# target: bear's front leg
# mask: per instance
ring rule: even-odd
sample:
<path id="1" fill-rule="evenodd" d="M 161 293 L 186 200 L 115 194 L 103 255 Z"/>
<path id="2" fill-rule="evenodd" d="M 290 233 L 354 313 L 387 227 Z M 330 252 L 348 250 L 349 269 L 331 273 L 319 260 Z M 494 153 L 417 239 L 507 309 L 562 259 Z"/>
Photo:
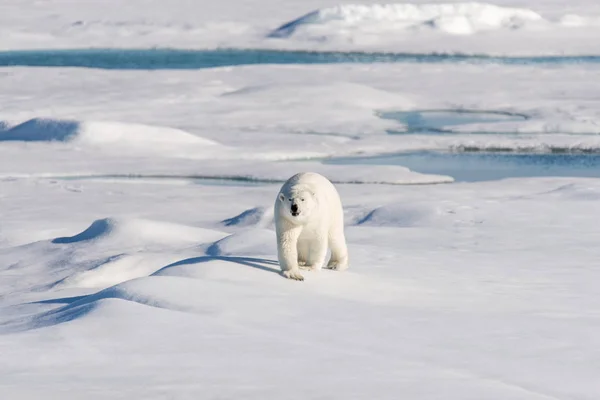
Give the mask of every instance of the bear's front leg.
<path id="1" fill-rule="evenodd" d="M 309 252 L 309 245 L 310 243 L 305 240 L 304 240 L 300 237 L 298 240 L 297 244 L 298 264 L 301 269 L 306 269 L 307 263 L 307 256 Z"/>
<path id="2" fill-rule="evenodd" d="M 301 281 L 305 278 L 300 274 L 300 270 L 298 264 L 298 259 L 297 244 L 302 228 L 300 227 L 290 227 L 292 228 L 277 230 L 278 248 L 278 257 L 283 276 L 287 278 Z"/>
<path id="3" fill-rule="evenodd" d="M 318 271 L 321 270 L 326 259 L 328 246 L 328 238 L 326 232 L 319 232 L 312 239 L 310 243 L 309 253 L 307 259 L 307 268 L 314 271 Z"/>

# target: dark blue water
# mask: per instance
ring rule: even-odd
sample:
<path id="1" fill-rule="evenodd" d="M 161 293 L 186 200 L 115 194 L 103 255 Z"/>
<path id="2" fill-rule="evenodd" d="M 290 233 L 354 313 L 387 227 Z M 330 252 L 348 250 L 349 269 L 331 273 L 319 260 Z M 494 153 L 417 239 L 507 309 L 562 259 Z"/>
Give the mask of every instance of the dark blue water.
<path id="1" fill-rule="evenodd" d="M 457 182 L 469 182 L 493 180 L 517 177 L 600 177 L 600 154 L 526 154 L 504 153 L 449 153 L 427 152 L 420 152 L 357 158 L 342 158 L 327 160 L 326 163 L 337 164 L 401 165 L 422 173 L 448 175 L 454 177 Z"/>
<path id="2" fill-rule="evenodd" d="M 46 67 L 79 67 L 109 69 L 155 70 L 160 69 L 198 69 L 242 65 L 269 64 L 324 64 L 347 63 L 454 63 L 458 62 L 508 64 L 513 65 L 549 64 L 555 65 L 585 63 L 600 63 L 600 56 L 574 56 L 562 57 L 558 56 L 532 57 L 495 57 L 480 55 L 424 54 L 389 53 L 287 51 L 230 49 L 204 50 L 149 49 L 145 50 L 111 49 L 83 49 L 81 50 L 58 50 L 8 51 L 0 52 L 0 67 L 15 66 Z"/>

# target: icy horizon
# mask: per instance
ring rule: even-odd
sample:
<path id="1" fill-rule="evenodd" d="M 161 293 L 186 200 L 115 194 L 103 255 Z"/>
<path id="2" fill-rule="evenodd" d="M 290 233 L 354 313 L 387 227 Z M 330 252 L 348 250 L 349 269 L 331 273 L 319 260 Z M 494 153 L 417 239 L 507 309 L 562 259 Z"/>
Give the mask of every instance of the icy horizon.
<path id="1" fill-rule="evenodd" d="M 151 7 L 137 6 L 135 2 L 125 6 L 114 0 L 107 3 L 90 2 L 81 7 L 67 7 L 59 1 L 40 3 L 11 0 L 0 6 L 0 32 L 5 31 L 0 50 L 114 48 L 165 48 L 192 49 L 238 48 L 335 51 L 372 51 L 402 53 L 436 53 L 485 54 L 499 56 L 566 55 L 598 55 L 598 48 L 591 39 L 600 33 L 600 7 L 591 1 L 581 0 L 570 2 L 568 7 L 549 1 L 498 1 L 493 3 L 456 1 L 434 2 L 422 1 L 391 3 L 373 1 L 357 2 L 321 1 L 289 2 L 284 6 L 270 0 L 243 2 L 230 0 L 208 7 L 185 0 L 179 0 L 171 6 L 155 4 Z"/>

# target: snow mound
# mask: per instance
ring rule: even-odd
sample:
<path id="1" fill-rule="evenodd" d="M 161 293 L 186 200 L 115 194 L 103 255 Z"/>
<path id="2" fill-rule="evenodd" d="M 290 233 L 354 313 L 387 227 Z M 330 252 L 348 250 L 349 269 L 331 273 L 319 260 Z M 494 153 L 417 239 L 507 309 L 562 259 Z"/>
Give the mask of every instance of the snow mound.
<path id="1" fill-rule="evenodd" d="M 245 231 L 233 234 L 222 239 L 214 243 L 207 251 L 208 255 L 215 256 L 241 255 L 248 256 L 260 256 L 268 254 L 277 254 L 275 231 L 264 229 L 250 229 Z"/>
<path id="2" fill-rule="evenodd" d="M 229 260 L 215 260 L 206 262 L 205 265 L 194 265 L 193 259 L 188 263 L 194 270 L 195 280 L 184 276 L 170 275 L 166 274 L 135 279 L 112 286 L 88 295 L 50 299 L 41 303 L 58 304 L 56 308 L 36 314 L 30 317 L 12 321 L 2 328 L 17 331 L 41 328 L 69 322 L 89 324 L 91 319 L 96 319 L 102 327 L 109 320 L 124 318 L 144 318 L 153 319 L 157 317 L 156 313 L 174 311 L 178 314 L 187 313 L 203 316 L 236 316 L 240 318 L 256 319 L 251 311 L 258 307 L 266 310 L 272 303 L 273 295 L 280 296 L 290 294 L 282 287 L 278 269 L 272 266 L 268 260 L 245 258 L 233 258 Z M 270 318 L 279 311 L 273 310 L 265 316 Z M 252 281 L 252 284 L 240 285 L 240 281 Z"/>
<path id="3" fill-rule="evenodd" d="M 203 254 L 202 250 L 228 235 L 215 230 L 153 220 L 128 218 L 103 218 L 95 221 L 77 235 L 34 242 L 14 248 L 10 251 L 14 256 L 13 267 L 19 269 L 28 279 L 7 277 L 14 291 L 78 288 L 95 288 L 102 289 L 131 279 L 148 276 L 165 266 L 195 255 Z"/>
<path id="4" fill-rule="evenodd" d="M 328 29 L 339 32 L 353 30 L 383 31 L 388 30 L 405 31 L 423 28 L 428 28 L 450 34 L 471 34 L 483 31 L 506 29 L 519 29 L 530 23 L 544 21 L 538 13 L 528 9 L 503 7 L 490 4 L 474 2 L 466 3 L 412 4 L 409 3 L 364 5 L 350 4 L 317 10 L 285 24 L 270 33 L 270 37 L 289 37 L 296 34 L 300 28 L 304 30 L 310 26 L 319 27 L 311 33 L 327 34 Z"/>
<path id="5" fill-rule="evenodd" d="M 215 142 L 204 138 L 198 137 L 182 130 L 168 127 L 162 127 L 139 124 L 111 122 L 103 122 L 96 121 L 83 123 L 82 135 L 82 139 L 91 144 L 127 143 L 136 145 L 142 143 L 167 144 L 195 144 L 212 145 L 216 144 Z"/>
<path id="6" fill-rule="evenodd" d="M 199 137 L 175 128 L 153 126 L 140 124 L 102 121 L 83 121 L 42 118 L 35 118 L 13 126 L 5 124 L 5 128 L 0 130 L 0 141 L 57 142 L 73 142 L 79 145 L 116 145 L 130 147 L 140 147 L 156 145 L 216 145 L 213 141 Z"/>
<path id="7" fill-rule="evenodd" d="M 140 305 L 179 311 L 202 312 L 201 304 L 194 307 L 188 303 L 197 295 L 198 283 L 190 280 L 174 277 L 145 277 L 147 278 L 136 279 L 112 286 L 93 294 L 77 297 L 51 300 L 57 303 L 63 302 L 68 304 L 50 311 L 35 315 L 20 328 L 24 329 L 40 328 L 68 322 L 83 318 L 93 314 L 107 315 L 113 317 L 123 314 L 123 308 L 128 304 L 136 303 Z M 143 312 L 143 308 L 137 307 L 136 313 Z"/>
<path id="8" fill-rule="evenodd" d="M 123 244 L 143 243 L 170 244 L 176 244 L 184 242 L 192 243 L 219 239 L 224 235 L 220 232 L 211 230 L 152 220 L 131 218 L 131 219 L 107 218 L 94 221 L 88 228 L 75 236 L 56 238 L 52 242 L 58 244 L 70 244 L 93 241 L 108 241 Z"/>
<path id="9" fill-rule="evenodd" d="M 257 271 L 262 272 L 269 272 L 279 275 L 280 271 L 279 265 L 277 260 L 272 258 L 239 256 L 202 256 L 187 259 L 168 265 L 153 274 L 152 276 L 175 276 L 195 279 L 229 281 L 258 281 L 264 285 L 267 276 L 262 273 L 256 274 Z"/>
<path id="10" fill-rule="evenodd" d="M 228 219 L 221 221 L 226 226 L 236 226 L 240 227 L 259 226 L 263 227 L 271 223 L 273 218 L 273 212 L 272 208 L 256 207 L 244 211 L 238 215 Z"/>
<path id="11" fill-rule="evenodd" d="M 355 225 L 395 227 L 408 227 L 419 226 L 427 224 L 440 215 L 442 214 L 437 208 L 425 205 L 403 204 L 393 204 L 376 208 L 361 216 L 355 221 Z"/>
<path id="12" fill-rule="evenodd" d="M 55 287 L 63 289 L 66 288 L 104 288 L 134 279 L 148 276 L 155 272 L 163 265 L 172 262 L 174 258 L 173 255 L 168 255 L 157 253 L 148 252 L 139 254 L 124 254 L 113 256 L 101 263 L 97 266 L 84 271 L 78 270 L 59 282 Z"/>
<path id="13" fill-rule="evenodd" d="M 113 227 L 117 224 L 116 220 L 107 219 L 103 219 L 94 221 L 87 229 L 76 235 L 71 237 L 62 237 L 54 239 L 52 243 L 74 243 L 97 239 L 101 237 L 108 236 L 113 229 Z"/>
<path id="14" fill-rule="evenodd" d="M 207 229 L 157 221 L 140 219 L 120 219 L 108 218 L 95 221 L 84 231 L 74 236 L 54 239 L 52 243 L 70 246 L 64 250 L 74 255 L 70 261 L 72 267 L 68 274 L 57 283 L 56 287 L 103 288 L 133 279 L 150 275 L 164 266 L 180 260 L 183 254 L 191 248 L 196 248 L 203 245 L 207 246 L 224 237 L 225 233 Z M 99 256 L 109 254 L 108 258 Z"/>

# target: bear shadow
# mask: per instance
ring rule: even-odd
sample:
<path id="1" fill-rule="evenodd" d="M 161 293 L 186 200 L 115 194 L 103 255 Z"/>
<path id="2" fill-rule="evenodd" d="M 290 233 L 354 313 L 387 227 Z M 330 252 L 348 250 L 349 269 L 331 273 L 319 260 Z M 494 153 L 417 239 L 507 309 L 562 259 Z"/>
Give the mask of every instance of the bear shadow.
<path id="1" fill-rule="evenodd" d="M 233 256 L 199 256 L 181 260 L 163 267 L 148 276 L 155 276 L 171 268 L 183 265 L 199 264 L 217 260 L 225 261 L 239 264 L 264 271 L 281 275 L 281 269 L 271 267 L 271 265 L 277 266 L 279 265 L 278 261 L 260 258 Z M 94 296 L 106 289 L 100 290 L 100 292 L 88 295 L 58 298 L 34 301 L 24 304 L 69 304 L 84 300 Z"/>
<path id="2" fill-rule="evenodd" d="M 178 261 L 161 268 L 150 275 L 151 276 L 157 275 L 171 268 L 184 265 L 199 264 L 217 260 L 222 261 L 230 262 L 246 266 L 268 272 L 275 273 L 279 275 L 281 274 L 281 269 L 271 267 L 271 265 L 275 266 L 279 266 L 279 262 L 275 260 L 251 257 L 233 256 L 211 255 L 204 256 L 194 257 Z"/>

